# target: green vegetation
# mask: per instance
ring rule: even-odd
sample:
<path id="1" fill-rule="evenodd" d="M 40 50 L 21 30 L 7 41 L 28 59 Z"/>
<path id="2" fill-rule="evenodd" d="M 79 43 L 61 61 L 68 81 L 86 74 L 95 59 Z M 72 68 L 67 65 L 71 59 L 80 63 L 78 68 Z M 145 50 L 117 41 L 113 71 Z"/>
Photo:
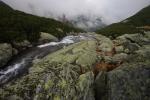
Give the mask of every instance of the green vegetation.
<path id="1" fill-rule="evenodd" d="M 40 33 L 41 32 L 46 32 L 51 34 L 59 38 L 61 38 L 65 36 L 67 32 L 81 32 L 82 30 L 75 28 L 73 28 L 73 27 L 55 20 L 42 17 L 38 17 L 33 15 L 28 14 L 18 11 L 14 10 L 10 7 L 4 3 L 2 2 L 0 2 L 0 42 L 8 42 L 10 43 L 14 41 L 21 41 L 26 39 L 30 41 L 31 42 L 35 42 L 39 39 Z"/>
<path id="2" fill-rule="evenodd" d="M 96 31 L 96 33 L 99 33 L 104 35 L 113 37 L 114 38 L 123 34 L 130 34 L 137 33 L 145 31 L 150 31 L 150 6 L 147 7 L 143 9 L 139 12 L 133 16 L 129 18 L 128 18 L 125 20 L 118 23 L 115 23 L 108 26 L 102 29 Z"/>

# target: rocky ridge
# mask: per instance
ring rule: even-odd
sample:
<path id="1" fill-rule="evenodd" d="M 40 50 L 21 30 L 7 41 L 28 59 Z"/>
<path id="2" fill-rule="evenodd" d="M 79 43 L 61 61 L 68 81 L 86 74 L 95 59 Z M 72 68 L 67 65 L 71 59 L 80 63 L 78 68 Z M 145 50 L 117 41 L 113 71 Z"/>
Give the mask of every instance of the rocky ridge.
<path id="1" fill-rule="evenodd" d="M 114 40 L 112 40 L 104 36 L 93 33 L 88 33 L 84 34 L 91 38 L 91 40 L 85 40 L 78 43 L 73 44 L 60 50 L 48 55 L 40 61 L 36 62 L 33 66 L 29 68 L 28 74 L 20 78 L 14 80 L 4 85 L 0 89 L 0 98 L 2 99 L 8 99 L 8 100 L 12 99 L 17 100 L 15 99 L 24 100 L 22 99 L 29 100 L 33 99 L 36 100 L 69 100 L 121 100 L 146 100 L 150 99 L 149 93 L 150 89 L 149 85 L 150 83 L 150 65 L 149 61 L 150 57 L 150 33 L 149 32 L 142 34 L 126 34 L 122 36 L 118 37 Z"/>

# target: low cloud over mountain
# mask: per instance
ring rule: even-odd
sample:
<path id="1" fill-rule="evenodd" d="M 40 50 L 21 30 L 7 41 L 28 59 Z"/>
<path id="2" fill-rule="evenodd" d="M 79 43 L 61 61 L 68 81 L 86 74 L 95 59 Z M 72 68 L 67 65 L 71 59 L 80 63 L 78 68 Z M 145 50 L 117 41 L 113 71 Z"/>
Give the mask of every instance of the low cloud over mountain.
<path id="1" fill-rule="evenodd" d="M 1 0 L 8 4 L 15 9 L 19 10 L 36 15 L 38 15 L 48 17 L 52 17 L 58 19 L 58 17 L 63 17 L 61 16 L 65 15 L 67 19 L 71 20 L 78 17 L 79 16 L 87 16 L 85 17 L 90 19 L 88 20 L 100 18 L 102 21 L 102 23 L 109 24 L 122 20 L 134 14 L 140 10 L 148 5 L 150 5 L 150 0 Z M 89 26 L 91 24 L 90 22 Z"/>

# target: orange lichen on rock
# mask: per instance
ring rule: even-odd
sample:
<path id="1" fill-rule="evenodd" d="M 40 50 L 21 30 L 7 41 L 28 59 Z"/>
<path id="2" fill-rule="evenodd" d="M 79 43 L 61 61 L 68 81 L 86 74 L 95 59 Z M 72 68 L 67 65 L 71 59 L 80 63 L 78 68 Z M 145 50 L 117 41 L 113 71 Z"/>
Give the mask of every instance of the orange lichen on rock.
<path id="1" fill-rule="evenodd" d="M 117 67 L 118 67 L 124 62 L 120 62 L 115 64 L 110 64 L 103 61 L 98 63 L 94 66 L 94 68 L 93 72 L 96 76 L 100 71 L 110 71 L 116 68 Z"/>
<path id="2" fill-rule="evenodd" d="M 95 76 L 101 71 L 110 71 L 121 65 L 123 62 L 123 61 L 116 63 L 109 63 L 105 62 L 105 60 L 101 61 L 95 64 L 93 71 L 93 72 L 95 75 Z M 104 52 L 97 47 L 96 51 L 98 55 L 103 56 L 108 56 L 112 57 L 116 54 L 115 43 L 113 49 L 109 52 Z"/>

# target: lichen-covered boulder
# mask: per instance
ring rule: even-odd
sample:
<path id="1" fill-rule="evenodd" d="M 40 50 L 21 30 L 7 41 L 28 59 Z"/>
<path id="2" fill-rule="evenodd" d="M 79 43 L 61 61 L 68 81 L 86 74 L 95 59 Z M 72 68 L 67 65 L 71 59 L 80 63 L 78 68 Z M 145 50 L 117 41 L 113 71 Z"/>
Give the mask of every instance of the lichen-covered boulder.
<path id="1" fill-rule="evenodd" d="M 1 45 L 0 43 L 0 67 L 4 66 L 11 58 L 13 55 L 13 49 L 11 45 L 6 43 L 2 43 Z"/>
<path id="2" fill-rule="evenodd" d="M 78 92 L 77 91 L 78 94 L 78 98 L 77 96 L 76 100 L 95 100 L 95 95 L 93 86 L 94 80 L 94 75 L 92 71 L 90 72 L 88 72 L 84 74 L 80 75 L 80 76 L 77 82 L 76 87 L 76 88 Z"/>
<path id="3" fill-rule="evenodd" d="M 3 86 L 3 87 L 0 91 L 0 95 L 1 99 L 5 99 L 7 97 L 13 97 L 15 94 L 15 97 L 24 99 L 29 100 L 27 99 L 42 100 L 94 100 L 94 94 L 93 87 L 94 79 L 94 75 L 92 71 L 93 67 L 92 69 L 93 64 L 95 64 L 97 60 L 96 45 L 96 41 L 82 41 L 82 42 L 71 45 L 60 50 L 54 53 L 47 56 L 37 63 L 34 64 L 29 70 L 28 74 L 18 79 Z"/>
<path id="4" fill-rule="evenodd" d="M 106 37 L 101 35 L 97 35 L 96 38 L 97 39 L 99 44 L 98 49 L 102 51 L 103 52 L 111 52 L 114 46 L 113 41 L 112 43 L 112 39 L 111 41 L 110 39 Z"/>
<path id="5" fill-rule="evenodd" d="M 39 40 L 39 44 L 50 42 L 55 41 L 55 42 L 58 41 L 58 40 L 59 39 L 54 36 L 48 33 L 41 32 L 40 39 Z"/>

